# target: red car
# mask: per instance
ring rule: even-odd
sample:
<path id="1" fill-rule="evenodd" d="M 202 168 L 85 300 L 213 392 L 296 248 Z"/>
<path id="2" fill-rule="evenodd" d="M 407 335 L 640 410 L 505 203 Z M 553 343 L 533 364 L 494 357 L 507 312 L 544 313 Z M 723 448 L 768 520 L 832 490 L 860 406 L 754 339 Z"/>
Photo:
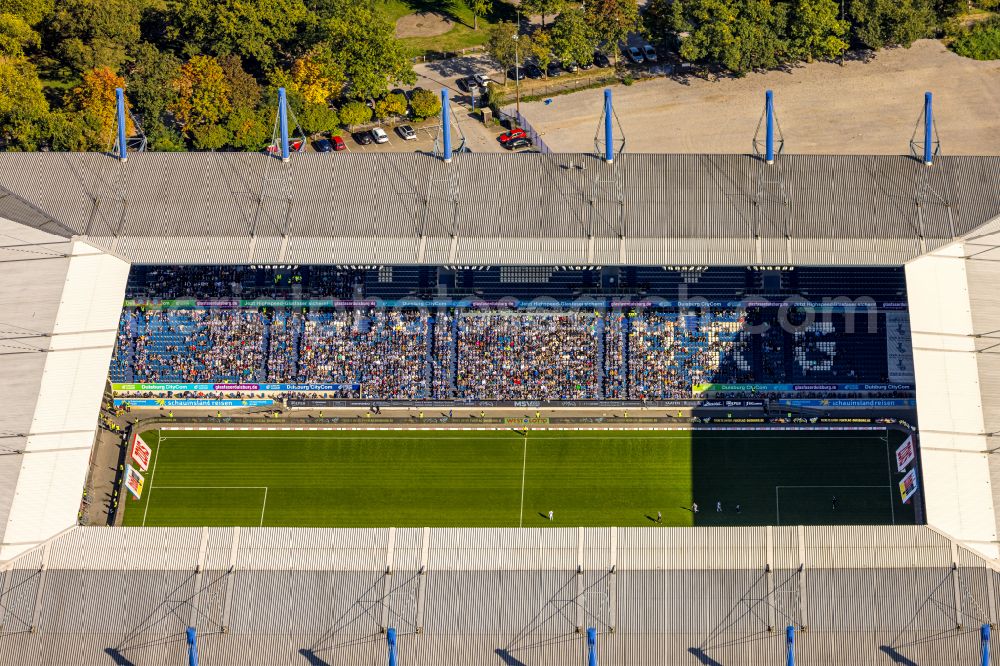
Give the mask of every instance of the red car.
<path id="1" fill-rule="evenodd" d="M 341 137 L 337 135 L 333 135 L 331 138 L 331 143 L 332 141 L 334 151 L 341 151 L 346 150 L 346 145 L 344 141 Z"/>
<path id="2" fill-rule="evenodd" d="M 519 127 L 515 127 L 515 128 L 505 133 L 501 134 L 498 138 L 501 144 L 505 145 L 513 139 L 527 138 L 527 134 L 526 131 Z"/>

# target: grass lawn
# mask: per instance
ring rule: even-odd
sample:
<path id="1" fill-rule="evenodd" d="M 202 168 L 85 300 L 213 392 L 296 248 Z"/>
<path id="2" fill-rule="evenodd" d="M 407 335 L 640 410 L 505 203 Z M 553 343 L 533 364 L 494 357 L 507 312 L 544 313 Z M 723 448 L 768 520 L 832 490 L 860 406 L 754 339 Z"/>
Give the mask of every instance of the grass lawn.
<path id="1" fill-rule="evenodd" d="M 413 56 L 422 55 L 427 52 L 451 52 L 470 47 L 484 44 L 487 40 L 489 27 L 493 24 L 502 21 L 515 21 L 517 16 L 515 7 L 501 0 L 494 2 L 491 12 L 485 17 L 478 19 L 478 30 L 474 30 L 474 16 L 467 3 L 462 0 L 446 0 L 442 2 L 434 2 L 430 0 L 377 0 L 375 5 L 393 25 L 400 17 L 413 13 L 424 12 L 437 12 L 452 20 L 455 24 L 451 30 L 441 35 L 422 37 L 410 37 L 401 39 Z"/>
<path id="2" fill-rule="evenodd" d="M 124 524 L 153 526 L 291 526 L 314 527 L 449 526 L 482 527 L 650 526 L 659 510 L 666 525 L 914 523 L 912 505 L 901 505 L 886 451 L 901 439 L 897 433 L 872 432 L 626 431 L 378 431 L 169 431 L 144 433 L 143 438 L 155 450 L 141 501 L 127 501 Z M 701 507 L 697 516 L 689 509 L 695 500 Z M 723 513 L 715 512 L 715 501 L 723 502 Z M 834 511 L 832 495 L 839 497 Z"/>

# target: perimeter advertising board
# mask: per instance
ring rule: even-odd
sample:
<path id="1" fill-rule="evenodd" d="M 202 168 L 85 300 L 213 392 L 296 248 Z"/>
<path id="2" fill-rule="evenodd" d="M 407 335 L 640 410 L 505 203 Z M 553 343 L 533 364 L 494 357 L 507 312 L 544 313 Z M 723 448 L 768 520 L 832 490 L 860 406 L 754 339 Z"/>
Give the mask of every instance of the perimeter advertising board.
<path id="1" fill-rule="evenodd" d="M 144 482 L 144 478 L 142 474 L 130 465 L 126 465 L 125 478 L 124 484 L 127 490 L 137 499 L 141 498 Z"/>
<path id="2" fill-rule="evenodd" d="M 911 469 L 903 478 L 899 483 L 899 487 L 903 503 L 908 503 L 911 497 L 916 493 L 918 485 L 916 472 L 915 469 Z"/>
<path id="3" fill-rule="evenodd" d="M 137 434 L 134 439 L 130 454 L 133 460 L 143 472 L 148 470 L 152 452 L 150 447 L 143 441 L 141 437 Z"/>
<path id="4" fill-rule="evenodd" d="M 899 472 L 903 472 L 906 468 L 915 458 L 915 452 L 912 435 L 907 437 L 905 441 L 897 448 L 896 453 L 897 467 Z"/>

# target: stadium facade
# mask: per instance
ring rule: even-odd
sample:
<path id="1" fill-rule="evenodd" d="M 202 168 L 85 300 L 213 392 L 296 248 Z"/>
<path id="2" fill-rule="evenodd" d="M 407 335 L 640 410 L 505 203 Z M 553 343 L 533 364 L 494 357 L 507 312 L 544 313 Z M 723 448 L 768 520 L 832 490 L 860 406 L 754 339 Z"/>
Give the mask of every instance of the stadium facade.
<path id="1" fill-rule="evenodd" d="M 996 622 L 1000 573 L 988 562 L 930 527 L 843 527 L 477 529 L 77 528 L 16 559 L 0 577 L 6 611 L 0 642 L 0 665 L 182 664 L 185 629 L 198 626 L 201 664 L 375 665 L 387 663 L 386 631 L 396 629 L 398 664 L 441 666 L 587 664 L 587 628 L 596 629 L 598 664 L 785 664 L 787 625 L 795 627 L 795 664 L 980 664 L 980 626 Z"/>
<path id="2" fill-rule="evenodd" d="M 0 482 L 0 561 L 6 561 L 2 607 L 35 584 L 33 601 L 18 597 L 18 617 L 53 616 L 38 604 L 60 606 L 84 590 L 76 618 L 114 615 L 90 603 L 104 593 L 119 600 L 152 579 L 164 582 L 134 617 L 148 617 L 174 606 L 177 584 L 197 597 L 207 571 L 225 570 L 248 586 L 225 583 L 231 608 L 285 596 L 295 604 L 295 570 L 318 572 L 328 588 L 363 584 L 342 571 L 363 570 L 377 587 L 387 567 L 348 563 L 360 552 L 338 540 L 388 540 L 387 531 L 248 530 L 265 544 L 251 547 L 228 531 L 73 529 L 131 264 L 546 266 L 905 266 L 928 527 L 794 532 L 785 528 L 644 533 L 473 531 L 439 538 L 468 540 L 439 571 L 441 603 L 457 614 L 421 664 L 449 655 L 484 623 L 507 627 L 506 634 L 479 640 L 485 663 L 574 663 L 579 653 L 578 618 L 550 634 L 532 631 L 527 607 L 543 609 L 560 587 L 556 579 L 609 570 L 606 541 L 631 540 L 652 559 L 632 566 L 665 595 L 633 605 L 638 648 L 623 639 L 603 663 L 651 663 L 667 651 L 710 662 L 702 628 L 680 631 L 685 602 L 668 618 L 661 608 L 678 584 L 693 590 L 716 584 L 725 613 L 705 612 L 710 621 L 743 606 L 762 570 L 817 568 L 824 587 L 807 596 L 831 624 L 812 622 L 817 660 L 841 648 L 845 631 L 865 646 L 833 661 L 863 663 L 903 644 L 891 635 L 913 631 L 912 645 L 945 645 L 930 634 L 950 631 L 944 652 L 916 663 L 949 663 L 944 655 L 965 654 L 969 620 L 914 620 L 951 584 L 951 609 L 967 608 L 954 566 L 982 573 L 975 618 L 992 617 L 999 504 L 993 490 L 1000 468 L 990 455 L 1000 419 L 1000 372 L 992 350 L 1000 325 L 998 249 L 1000 245 L 1000 157 L 939 157 L 931 167 L 904 156 L 780 156 L 774 166 L 740 155 L 620 155 L 611 166 L 589 155 L 458 154 L 449 165 L 427 154 L 295 155 L 290 163 L 250 154 L 138 154 L 123 163 L 105 154 L 0 154 L 0 222 L 5 238 L 0 266 L 5 345 Z M 105 625 L 55 626 L 32 620 L 15 648 L 5 619 L 0 653 L 16 664 L 20 654 L 37 654 L 49 664 L 67 649 L 46 633 L 112 650 Z M 294 643 L 296 607 L 259 632 L 250 618 L 240 627 L 249 635 L 235 652 L 289 654 L 300 661 L 327 630 L 329 607 L 313 636 Z M 459 609 L 471 602 L 461 588 L 475 579 L 536 599 L 505 620 L 502 603 L 465 622 Z M 732 660 L 753 642 L 762 662 L 781 646 L 765 628 L 758 643 L 751 629 L 728 634 Z M 296 540 L 315 538 L 347 561 L 296 564 Z M 747 558 L 722 564 L 715 582 L 688 550 Z M 867 594 L 876 606 L 841 625 L 838 610 L 852 588 L 851 609 Z M 398 536 L 413 557 L 432 537 L 409 529 Z M 525 630 L 541 651 L 521 660 L 510 648 Z M 90 549 L 144 560 L 87 564 Z M 203 561 L 208 551 L 227 551 L 232 569 Z M 464 566 L 478 573 L 466 582 L 443 574 Z M 576 573 L 592 538 L 599 556 Z M 888 543 L 844 548 L 863 534 Z M 481 549 L 475 564 L 461 564 L 466 548 Z M 575 554 L 546 564 L 548 548 Z M 281 624 L 280 648 L 262 638 Z M 377 546 L 375 558 L 395 558 L 390 544 Z M 172 629 L 152 638 L 151 645 L 171 641 Z M 516 557 L 529 551 L 536 560 L 520 565 Z M 628 634 L 624 621 L 608 645 Z M 695 540 L 673 550 L 670 539 Z M 581 603 L 566 596 L 571 616 Z M 53 567 L 51 553 L 69 553 Z M 641 624 L 650 612 L 660 625 Z M 686 572 L 668 582 L 668 569 Z M 313 663 L 345 663 L 317 656 Z M 74 656 L 64 663 L 92 663 Z"/>

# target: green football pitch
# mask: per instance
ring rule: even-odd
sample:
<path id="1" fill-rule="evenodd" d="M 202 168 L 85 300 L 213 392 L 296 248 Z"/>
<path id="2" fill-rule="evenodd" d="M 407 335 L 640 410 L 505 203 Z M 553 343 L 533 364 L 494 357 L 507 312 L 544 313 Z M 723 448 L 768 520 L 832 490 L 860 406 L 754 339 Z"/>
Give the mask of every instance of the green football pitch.
<path id="1" fill-rule="evenodd" d="M 124 524 L 154 526 L 434 527 L 653 526 L 660 511 L 663 525 L 848 524 L 914 523 L 913 506 L 901 503 L 892 453 L 904 436 L 894 431 L 531 430 L 393 430 L 217 431 L 172 429 L 144 433 L 143 438 L 155 450 L 141 499 L 126 501 Z"/>

